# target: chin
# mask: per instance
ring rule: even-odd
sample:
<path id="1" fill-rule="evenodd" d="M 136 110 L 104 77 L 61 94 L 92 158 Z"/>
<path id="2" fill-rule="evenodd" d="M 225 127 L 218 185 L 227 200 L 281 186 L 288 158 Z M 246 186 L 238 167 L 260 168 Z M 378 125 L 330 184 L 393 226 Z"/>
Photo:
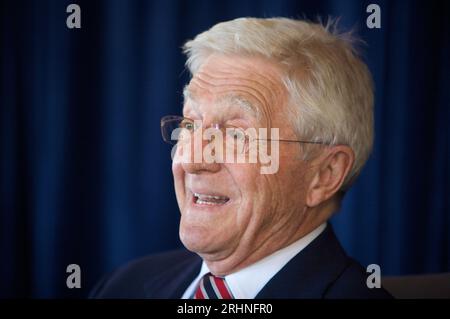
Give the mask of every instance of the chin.
<path id="1" fill-rule="evenodd" d="M 187 227 L 181 223 L 180 228 L 179 237 L 185 248 L 200 255 L 205 254 L 212 254 L 222 250 L 224 245 L 224 241 L 223 239 L 219 241 L 217 240 L 222 238 L 212 234 L 202 227 L 196 226 Z"/>
<path id="2" fill-rule="evenodd" d="M 184 246 L 189 250 L 195 252 L 199 252 L 204 250 L 208 245 L 206 238 L 207 234 L 206 235 L 207 230 L 202 227 L 196 226 L 187 226 L 181 221 L 180 226 L 179 237 Z"/>

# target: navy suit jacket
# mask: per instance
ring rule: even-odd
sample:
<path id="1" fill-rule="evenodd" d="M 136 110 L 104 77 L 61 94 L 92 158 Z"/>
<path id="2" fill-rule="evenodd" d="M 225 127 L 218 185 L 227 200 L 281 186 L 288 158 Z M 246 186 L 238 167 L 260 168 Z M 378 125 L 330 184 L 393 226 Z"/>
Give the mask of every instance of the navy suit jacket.
<path id="1" fill-rule="evenodd" d="M 326 228 L 320 235 L 298 254 L 293 258 L 268 282 L 255 298 L 363 298 L 392 298 L 383 288 L 369 289 L 366 284 L 368 274 L 362 266 L 347 256 L 337 239 L 329 223 Z M 198 274 L 201 268 L 202 260 L 198 255 L 185 249 L 147 257 L 132 262 L 100 281 L 91 294 L 91 298 L 181 298 L 184 292 Z"/>

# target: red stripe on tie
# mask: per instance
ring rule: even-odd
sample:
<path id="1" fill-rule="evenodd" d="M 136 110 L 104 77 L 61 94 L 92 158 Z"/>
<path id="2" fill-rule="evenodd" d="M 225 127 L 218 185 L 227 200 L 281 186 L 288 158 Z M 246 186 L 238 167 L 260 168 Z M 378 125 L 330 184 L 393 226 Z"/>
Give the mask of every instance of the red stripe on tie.
<path id="1" fill-rule="evenodd" d="M 224 279 L 216 277 L 213 277 L 217 287 L 219 290 L 220 294 L 221 294 L 223 299 L 233 299 L 232 295 L 231 294 L 225 284 Z"/>
<path id="2" fill-rule="evenodd" d="M 199 286 L 195 294 L 195 299 L 205 299 L 200 288 Z M 200 284 L 201 286 L 201 283 Z"/>

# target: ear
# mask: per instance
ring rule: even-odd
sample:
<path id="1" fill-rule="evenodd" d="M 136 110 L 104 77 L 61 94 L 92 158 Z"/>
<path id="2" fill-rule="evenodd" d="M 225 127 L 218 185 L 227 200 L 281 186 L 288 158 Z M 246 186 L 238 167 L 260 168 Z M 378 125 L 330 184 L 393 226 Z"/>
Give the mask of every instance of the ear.
<path id="1" fill-rule="evenodd" d="M 331 147 L 315 160 L 318 161 L 316 170 L 311 182 L 306 199 L 307 206 L 312 207 L 317 206 L 330 198 L 339 191 L 345 179 L 349 173 L 353 165 L 355 156 L 353 151 L 349 146 L 343 145 L 339 145 Z"/>

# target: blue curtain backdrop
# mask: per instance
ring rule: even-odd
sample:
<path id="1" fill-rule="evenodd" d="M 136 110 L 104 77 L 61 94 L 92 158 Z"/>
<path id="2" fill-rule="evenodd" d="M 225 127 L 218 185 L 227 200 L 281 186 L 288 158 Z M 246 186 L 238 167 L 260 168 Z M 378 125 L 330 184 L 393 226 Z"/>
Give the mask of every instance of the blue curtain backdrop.
<path id="1" fill-rule="evenodd" d="M 297 17 L 340 16 L 342 28 L 355 28 L 367 44 L 364 55 L 376 82 L 376 140 L 373 154 L 357 183 L 346 197 L 342 210 L 332 219 L 336 232 L 349 253 L 363 264 L 380 263 L 383 275 L 393 275 L 450 271 L 450 229 L 449 106 L 450 96 L 449 1 L 327 1 L 277 0 L 187 1 L 175 0 L 153 1 L 37 1 L 2 1 L 0 7 L 0 278 L 0 297 L 84 297 L 101 275 L 136 257 L 179 247 L 178 232 L 179 214 L 172 185 L 170 150 L 161 140 L 159 120 L 162 115 L 181 113 L 181 89 L 189 78 L 180 48 L 184 41 L 222 21 L 244 16 L 270 17 L 277 16 Z M 82 271 L 82 289 L 66 288 L 66 266 L 73 263 L 79 264 Z M 69 30 L 66 26 L 66 6 L 71 3 L 80 4 L 82 29 Z M 381 29 L 368 29 L 366 8 L 372 2 L 381 6 Z"/>

